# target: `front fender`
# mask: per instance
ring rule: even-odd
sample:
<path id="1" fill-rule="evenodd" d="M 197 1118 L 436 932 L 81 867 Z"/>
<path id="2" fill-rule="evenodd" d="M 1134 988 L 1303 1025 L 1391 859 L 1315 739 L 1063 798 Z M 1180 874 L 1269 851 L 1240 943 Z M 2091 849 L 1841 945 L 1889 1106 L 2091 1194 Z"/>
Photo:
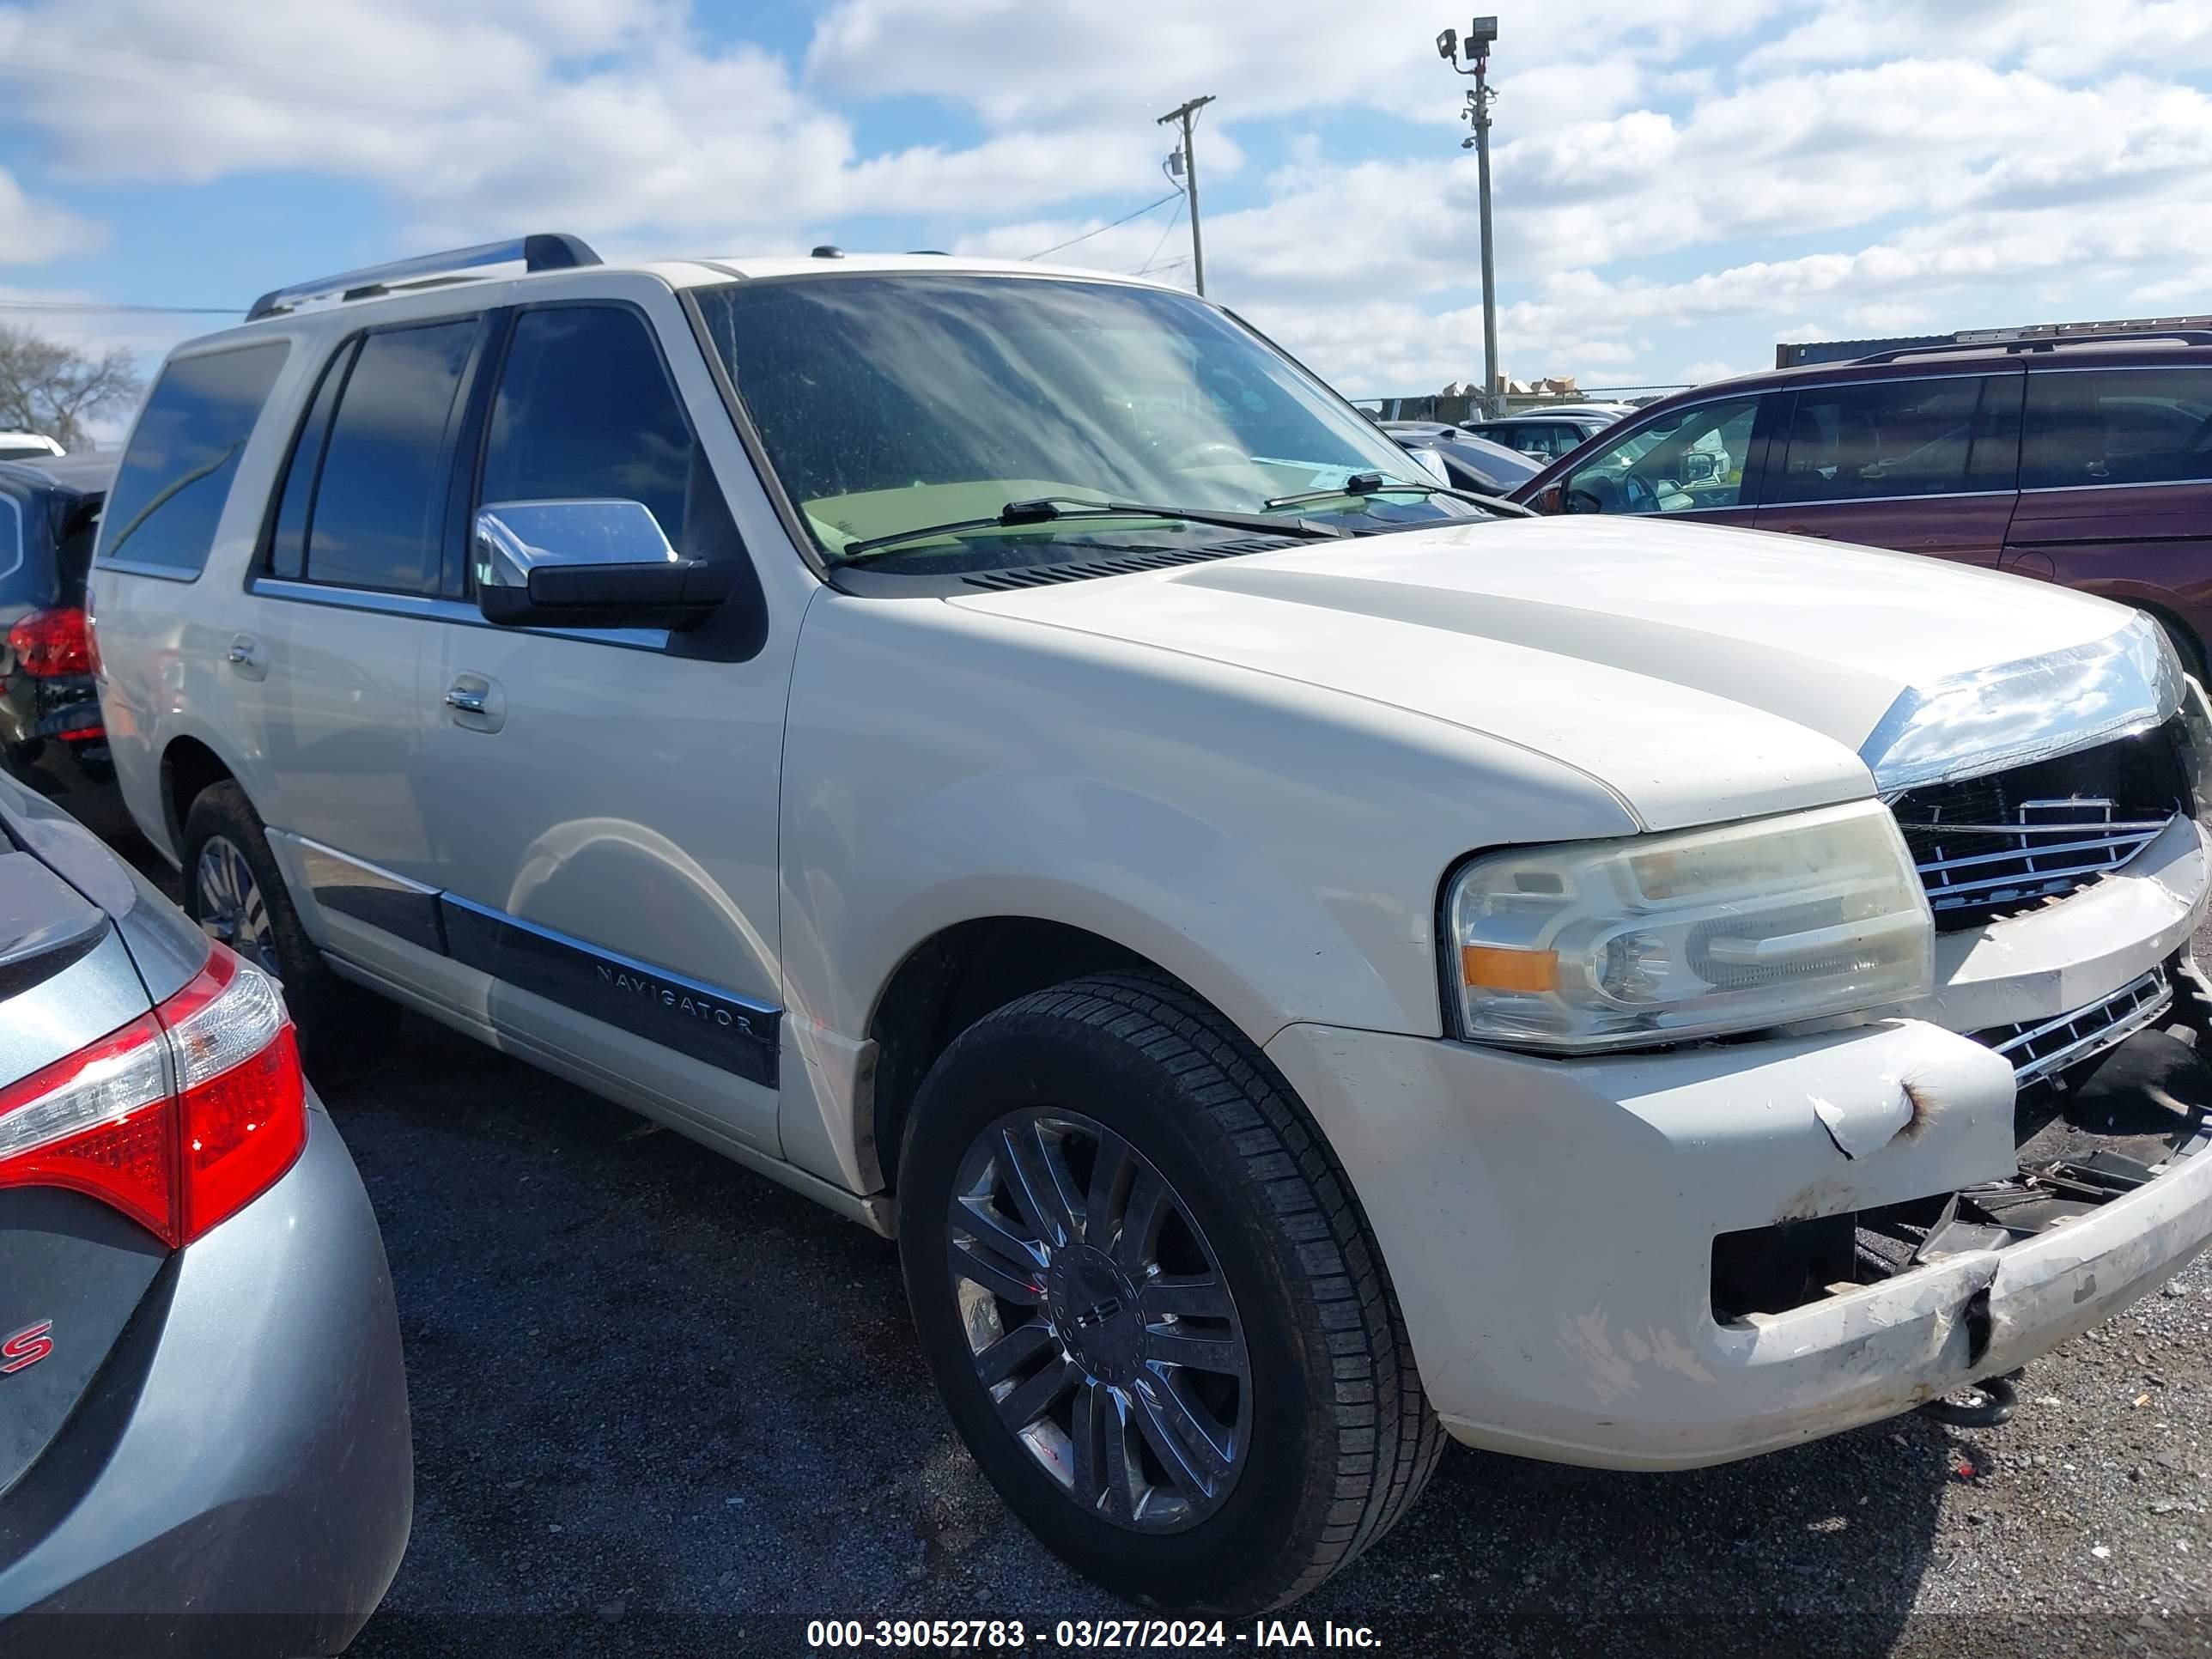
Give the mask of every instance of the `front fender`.
<path id="1" fill-rule="evenodd" d="M 836 1030 L 862 1031 L 890 975 L 920 944 L 959 922 L 1006 916 L 1045 919 L 1093 933 L 1141 956 L 1191 986 L 1261 1045 L 1303 1008 L 1338 1007 L 1350 1024 L 1377 1029 L 1433 1029 L 1437 1018 L 1431 969 L 1425 1006 L 1408 1006 L 1315 892 L 1227 829 L 1159 796 L 1069 770 L 1006 770 L 965 777 L 913 800 L 902 812 L 868 823 L 842 881 L 824 866 L 802 860 L 787 866 L 787 962 L 810 951 L 819 967 L 811 1006 L 793 1001 L 799 1012 Z"/>

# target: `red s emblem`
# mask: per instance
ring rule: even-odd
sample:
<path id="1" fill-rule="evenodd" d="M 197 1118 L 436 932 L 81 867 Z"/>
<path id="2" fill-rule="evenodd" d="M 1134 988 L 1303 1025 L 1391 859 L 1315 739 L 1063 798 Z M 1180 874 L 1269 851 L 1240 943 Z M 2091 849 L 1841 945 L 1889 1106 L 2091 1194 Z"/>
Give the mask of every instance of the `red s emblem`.
<path id="1" fill-rule="evenodd" d="M 50 1334 L 52 1326 L 51 1321 L 44 1321 L 21 1330 L 0 1343 L 0 1376 L 21 1370 L 46 1358 L 52 1352 L 53 1346 Z"/>

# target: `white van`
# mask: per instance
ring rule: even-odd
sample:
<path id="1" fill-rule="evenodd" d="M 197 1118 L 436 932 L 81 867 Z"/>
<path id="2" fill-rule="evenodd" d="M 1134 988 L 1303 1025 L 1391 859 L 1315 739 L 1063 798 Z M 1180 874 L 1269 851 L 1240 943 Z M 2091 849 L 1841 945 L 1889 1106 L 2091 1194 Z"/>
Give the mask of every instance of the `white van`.
<path id="1" fill-rule="evenodd" d="M 1379 1538 L 1427 1479 L 1442 1437 L 1570 1462 L 1664 1470 L 1746 1456 L 1985 1387 L 2166 1279 L 2212 1233 L 2204 987 L 2187 954 L 2208 896 L 2198 804 L 2206 709 L 2154 624 L 2114 604 L 1934 562 L 1698 526 L 1522 516 L 1435 483 L 1360 414 L 1218 305 L 1101 275 L 931 257 L 708 259 L 616 269 L 568 237 L 537 237 L 280 289 L 242 325 L 178 349 L 149 397 L 109 502 L 93 584 L 106 728 L 136 821 L 181 867 L 194 916 L 283 976 L 317 1066 L 359 1054 L 403 1004 L 656 1117 L 899 1241 L 917 1327 L 948 1410 L 987 1476 L 1046 1544 L 1115 1590 L 1178 1607 L 1249 1610 L 1300 1595 Z"/>

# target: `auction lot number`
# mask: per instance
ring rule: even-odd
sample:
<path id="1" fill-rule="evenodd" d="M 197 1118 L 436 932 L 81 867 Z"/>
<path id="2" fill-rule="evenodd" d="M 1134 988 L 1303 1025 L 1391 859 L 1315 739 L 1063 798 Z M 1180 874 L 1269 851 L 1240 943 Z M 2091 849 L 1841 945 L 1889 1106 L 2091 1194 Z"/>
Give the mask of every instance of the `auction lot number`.
<path id="1" fill-rule="evenodd" d="M 931 1620 L 816 1620 L 807 1625 L 806 1643 L 812 1649 L 920 1648 L 963 1650 L 1015 1649 L 1046 1644 L 1046 1631 L 1041 1626 L 1033 1632 L 1023 1621 L 1010 1620 L 938 1619 Z M 1223 1620 L 1060 1620 L 1050 1628 L 1050 1646 L 1065 1650 L 1223 1647 L 1228 1641 Z"/>

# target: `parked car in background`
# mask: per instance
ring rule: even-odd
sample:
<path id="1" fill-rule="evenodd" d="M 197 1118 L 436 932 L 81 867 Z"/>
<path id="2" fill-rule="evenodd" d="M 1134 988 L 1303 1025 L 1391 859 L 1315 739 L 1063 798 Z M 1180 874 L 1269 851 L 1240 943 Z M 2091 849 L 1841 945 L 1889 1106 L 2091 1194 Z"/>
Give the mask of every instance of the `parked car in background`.
<path id="1" fill-rule="evenodd" d="M 1435 422 L 1382 422 L 1381 428 L 1405 447 L 1435 456 L 1455 487 L 1500 496 L 1507 495 L 1540 470 L 1531 458 L 1449 424 Z"/>
<path id="2" fill-rule="evenodd" d="M 169 357 L 132 434 L 94 567 L 102 695 L 132 816 L 180 869 L 195 915 L 276 962 L 315 1054 L 374 1036 L 384 997 L 600 1091 L 896 1239 L 922 1357 L 981 1471 L 1045 1544 L 1108 1586 L 1157 1604 L 1241 1613 L 1301 1595 L 1382 1538 L 1425 1484 L 1443 1439 L 1577 1463 L 1662 1470 L 1744 1457 L 1879 1419 L 2014 1369 L 2161 1285 L 2212 1236 L 2208 990 L 2188 954 L 2212 889 L 2199 809 L 2212 714 L 2146 618 L 2097 599 L 1936 563 L 1686 528 L 1503 514 L 1411 477 L 1407 452 L 1224 310 L 1181 289 L 1098 274 L 940 256 L 767 257 L 615 267 L 552 235 L 300 283 Z"/>
<path id="3" fill-rule="evenodd" d="M 1540 466 L 1580 447 L 1586 440 L 1613 424 L 1610 417 L 1596 415 L 1577 416 L 1547 412 L 1510 416 L 1493 420 L 1467 422 L 1465 429 L 1477 436 L 1536 459 Z"/>
<path id="4" fill-rule="evenodd" d="M 101 507 L 117 463 L 113 454 L 0 463 L 0 765 L 106 836 L 130 828 L 118 790 L 92 672 L 85 608 L 87 579 Z"/>
<path id="5" fill-rule="evenodd" d="M 1849 362 L 1769 372 L 1700 387 L 1663 401 L 1550 465 L 1515 495 L 1541 512 L 1668 515 L 1920 553 L 2058 582 L 2130 605 L 2158 619 L 2194 675 L 2205 677 L 2212 626 L 2212 334 L 2183 331 L 1892 350 Z"/>
<path id="6" fill-rule="evenodd" d="M 59 456 L 64 453 L 64 447 L 54 440 L 43 434 L 27 431 L 0 431 L 0 460 L 25 459 L 39 459 Z"/>
<path id="7" fill-rule="evenodd" d="M 10 780 L 0 779 L 0 1645 L 13 1654 L 276 1656 L 339 1652 L 371 1613 L 398 1567 L 410 1528 L 411 1467 L 409 1417 L 393 1293 L 374 1216 L 343 1142 L 302 1076 L 284 1000 L 264 967 L 216 945 L 74 819 Z"/>
<path id="8" fill-rule="evenodd" d="M 1559 403 L 1545 402 L 1519 412 L 1527 415 L 1560 416 L 1609 422 L 1623 418 L 1634 412 L 1635 405 L 1626 402 Z"/>

